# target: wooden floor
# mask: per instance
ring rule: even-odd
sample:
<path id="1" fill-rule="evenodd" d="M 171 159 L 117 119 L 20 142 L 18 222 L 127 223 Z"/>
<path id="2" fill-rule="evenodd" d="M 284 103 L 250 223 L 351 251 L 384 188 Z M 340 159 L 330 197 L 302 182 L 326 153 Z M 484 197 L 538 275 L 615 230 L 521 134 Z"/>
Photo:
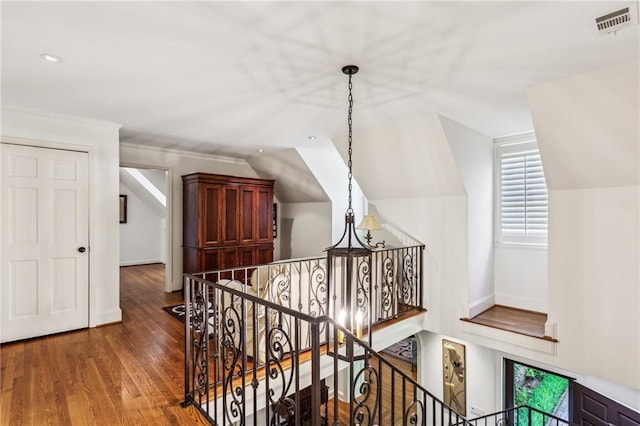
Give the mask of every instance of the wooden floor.
<path id="1" fill-rule="evenodd" d="M 508 331 L 542 339 L 555 340 L 545 335 L 545 325 L 548 314 L 524 310 L 500 305 L 496 305 L 471 319 L 463 318 L 464 321 Z"/>
<path id="2" fill-rule="evenodd" d="M 181 408 L 180 403 L 183 399 L 183 325 L 160 308 L 182 302 L 182 293 L 165 294 L 164 289 L 164 265 L 148 265 L 121 268 L 121 305 L 123 312 L 123 323 L 61 334 L 0 346 L 0 424 L 4 426 L 39 425 L 208 425 L 194 407 Z"/>

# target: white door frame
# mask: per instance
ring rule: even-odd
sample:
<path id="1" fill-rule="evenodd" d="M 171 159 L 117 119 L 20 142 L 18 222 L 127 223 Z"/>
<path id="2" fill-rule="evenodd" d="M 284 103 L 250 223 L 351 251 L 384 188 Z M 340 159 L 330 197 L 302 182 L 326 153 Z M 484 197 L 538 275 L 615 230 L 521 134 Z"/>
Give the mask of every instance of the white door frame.
<path id="1" fill-rule="evenodd" d="M 173 172 L 172 168 L 164 166 L 159 166 L 151 164 L 139 163 L 133 163 L 125 162 L 120 164 L 120 167 L 144 169 L 150 169 L 161 170 L 167 172 L 166 179 L 166 225 L 165 236 L 166 240 L 165 267 L 165 292 L 169 293 L 174 291 L 172 286 L 173 272 L 173 187 Z"/>

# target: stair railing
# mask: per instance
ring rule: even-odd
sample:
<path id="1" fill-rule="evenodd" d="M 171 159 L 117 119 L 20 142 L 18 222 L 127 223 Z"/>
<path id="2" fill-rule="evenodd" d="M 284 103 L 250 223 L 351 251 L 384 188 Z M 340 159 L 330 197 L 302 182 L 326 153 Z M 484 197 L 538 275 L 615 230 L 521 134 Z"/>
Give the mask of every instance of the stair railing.
<path id="1" fill-rule="evenodd" d="M 191 275 L 185 275 L 185 395 L 183 406 L 194 405 L 212 425 L 281 425 L 284 418 L 292 419 L 291 424 L 300 424 L 301 389 L 311 385 L 311 401 L 318 402 L 314 407 L 320 407 L 320 349 L 324 343 L 320 326 L 326 323 L 326 316 L 315 317 L 274 303 L 237 288 Z M 300 342 L 304 323 L 310 325 L 310 350 Z M 320 411 L 312 416 L 312 426 L 320 426 Z"/>
<path id="2" fill-rule="evenodd" d="M 210 423 L 216 425 L 298 425 L 308 420 L 312 426 L 320 426 L 327 420 L 333 424 L 364 425 L 393 425 L 397 424 L 436 425 L 468 424 L 465 419 L 374 350 L 366 343 L 328 316 L 312 316 L 274 303 L 226 285 L 187 275 L 185 279 L 185 304 L 192 309 L 186 309 L 185 334 L 185 405 L 194 404 Z M 331 413 L 322 397 L 321 378 L 332 373 L 334 403 Z M 301 345 L 303 322 L 310 325 L 310 351 Z M 307 408 L 311 406 L 309 414 L 304 413 L 301 389 L 311 387 Z M 348 419 L 340 418 L 340 404 L 348 404 Z M 340 377 L 346 377 L 347 388 L 340 394 Z"/>
<path id="3" fill-rule="evenodd" d="M 569 426 L 569 422 L 561 418 L 527 405 L 521 405 L 521 406 L 510 408 L 473 419 L 469 419 L 469 423 L 474 426 Z"/>
<path id="4" fill-rule="evenodd" d="M 412 425 L 449 426 L 454 425 L 471 426 L 465 418 L 439 399 L 393 363 L 370 347 L 366 342 L 360 339 L 332 319 L 328 318 L 333 334 L 328 340 L 330 348 L 327 353 L 332 359 L 333 367 L 333 392 L 340 387 L 339 377 L 346 375 L 348 386 L 345 405 L 348 405 L 348 423 L 342 423 L 346 419 L 340 418 L 340 405 L 334 402 L 333 409 L 328 418 L 329 424 L 367 425 Z"/>
<path id="5" fill-rule="evenodd" d="M 469 424 L 475 426 L 568 426 L 571 424 L 568 421 L 554 415 L 547 413 L 536 408 L 525 405 L 511 408 L 468 420 Z"/>

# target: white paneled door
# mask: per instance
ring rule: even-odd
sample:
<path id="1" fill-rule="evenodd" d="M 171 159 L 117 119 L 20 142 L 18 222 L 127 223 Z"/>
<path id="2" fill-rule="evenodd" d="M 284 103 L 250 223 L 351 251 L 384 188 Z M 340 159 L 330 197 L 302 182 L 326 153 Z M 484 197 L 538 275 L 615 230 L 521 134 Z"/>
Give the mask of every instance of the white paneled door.
<path id="1" fill-rule="evenodd" d="M 6 342 L 87 327 L 89 323 L 88 239 L 89 221 L 88 153 L 8 144 L 0 144 L 1 159 L 0 266 L 1 289 L 0 298 L 0 342 Z"/>

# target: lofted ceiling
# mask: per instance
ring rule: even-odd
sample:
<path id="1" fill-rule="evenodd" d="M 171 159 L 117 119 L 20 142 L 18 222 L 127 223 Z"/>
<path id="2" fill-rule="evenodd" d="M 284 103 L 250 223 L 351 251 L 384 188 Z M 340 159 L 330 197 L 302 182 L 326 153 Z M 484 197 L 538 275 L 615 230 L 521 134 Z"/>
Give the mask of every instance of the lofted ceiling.
<path id="1" fill-rule="evenodd" d="M 197 152 L 248 157 L 261 147 L 267 152 L 311 143 L 306 136 L 330 138 L 344 135 L 346 123 L 346 78 L 339 69 L 348 62 L 358 64 L 362 71 L 354 78 L 355 128 L 437 112 L 491 137 L 532 128 L 525 92 L 529 86 L 638 57 L 638 25 L 634 25 L 614 35 L 598 35 L 593 18 L 631 4 L 611 1 L 567 2 L 451 2 L 21 2 L 2 2 L 2 103 L 122 123 L 121 141 L 130 143 L 188 150 Z M 63 61 L 54 64 L 39 58 L 43 52 L 60 56 Z"/>

